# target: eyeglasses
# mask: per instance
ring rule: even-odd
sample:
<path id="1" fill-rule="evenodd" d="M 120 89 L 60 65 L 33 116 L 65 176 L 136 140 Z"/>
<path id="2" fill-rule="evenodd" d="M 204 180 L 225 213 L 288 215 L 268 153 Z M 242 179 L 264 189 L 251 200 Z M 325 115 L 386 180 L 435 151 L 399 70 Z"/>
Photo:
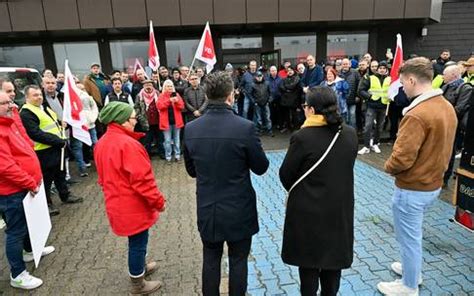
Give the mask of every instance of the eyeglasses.
<path id="1" fill-rule="evenodd" d="M 306 109 L 304 108 L 309 107 L 309 105 L 305 103 L 301 105 L 302 109 Z"/>
<path id="2" fill-rule="evenodd" d="M 8 101 L 0 102 L 0 105 L 3 105 L 1 106 L 6 105 L 11 105 L 9 104 L 13 105 L 14 103 L 14 102 L 10 100 Z"/>

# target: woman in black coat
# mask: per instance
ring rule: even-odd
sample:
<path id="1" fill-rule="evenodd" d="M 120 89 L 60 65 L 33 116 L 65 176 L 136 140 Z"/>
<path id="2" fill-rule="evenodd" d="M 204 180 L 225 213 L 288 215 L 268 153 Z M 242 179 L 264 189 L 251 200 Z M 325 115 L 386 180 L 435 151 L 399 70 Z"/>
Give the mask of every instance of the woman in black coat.
<path id="1" fill-rule="evenodd" d="M 282 132 L 286 131 L 286 129 L 292 130 L 298 126 L 297 110 L 300 106 L 301 100 L 302 89 L 300 85 L 300 78 L 291 66 L 287 70 L 288 76 L 280 83 L 279 88 L 281 93 L 281 97 L 280 104 L 284 120 Z"/>
<path id="2" fill-rule="evenodd" d="M 319 160 L 329 146 L 338 131 L 341 132 L 334 145 L 320 165 L 296 186 L 290 193 L 288 198 L 283 237 L 282 258 L 285 263 L 299 267 L 302 296 L 316 294 L 321 280 L 321 295 L 337 295 L 342 270 L 351 266 L 353 259 L 354 182 L 353 168 L 357 154 L 357 133 L 352 127 L 342 124 L 342 119 L 337 109 L 337 99 L 333 91 L 327 87 L 314 87 L 308 92 L 304 106 L 306 120 L 302 128 L 291 137 L 290 146 L 279 172 L 282 185 L 287 190 Z"/>

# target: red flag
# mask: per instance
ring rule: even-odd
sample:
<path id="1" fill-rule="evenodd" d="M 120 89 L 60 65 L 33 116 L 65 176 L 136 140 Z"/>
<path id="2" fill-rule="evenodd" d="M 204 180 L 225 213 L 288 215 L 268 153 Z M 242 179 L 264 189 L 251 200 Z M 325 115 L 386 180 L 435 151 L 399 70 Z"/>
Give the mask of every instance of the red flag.
<path id="1" fill-rule="evenodd" d="M 392 67 L 390 72 L 391 82 L 388 93 L 389 97 L 389 98 L 393 100 L 396 95 L 398 94 L 400 86 L 401 87 L 402 86 L 399 79 L 399 70 L 403 62 L 402 38 L 400 34 L 397 34 L 397 45 L 393 62 Z"/>
<path id="2" fill-rule="evenodd" d="M 63 90 L 64 94 L 63 121 L 67 123 L 72 127 L 73 133 L 72 132 L 73 137 L 90 146 L 92 145 L 92 143 L 89 131 L 86 125 L 86 119 L 83 113 L 83 107 L 82 102 L 78 94 L 79 93 L 76 88 L 74 78 L 69 68 L 68 63 L 68 59 L 65 62 L 65 81 Z"/>
<path id="3" fill-rule="evenodd" d="M 152 21 L 150 21 L 149 39 L 148 60 L 148 65 L 153 71 L 157 71 L 160 65 L 160 61 L 158 52 L 155 39 L 153 28 Z"/>
<path id="4" fill-rule="evenodd" d="M 206 63 L 206 68 L 208 73 L 212 71 L 216 62 L 216 56 L 213 44 L 212 36 L 210 30 L 209 23 L 207 21 L 206 26 L 199 44 L 195 55 L 195 59 L 197 59 L 205 63 Z"/>
<path id="5" fill-rule="evenodd" d="M 135 62 L 134 67 L 132 80 L 133 82 L 137 82 L 138 80 L 138 78 L 136 74 L 137 70 L 142 69 L 145 74 L 148 80 L 148 75 L 147 77 L 146 72 L 142 66 L 137 57 L 135 60 Z"/>

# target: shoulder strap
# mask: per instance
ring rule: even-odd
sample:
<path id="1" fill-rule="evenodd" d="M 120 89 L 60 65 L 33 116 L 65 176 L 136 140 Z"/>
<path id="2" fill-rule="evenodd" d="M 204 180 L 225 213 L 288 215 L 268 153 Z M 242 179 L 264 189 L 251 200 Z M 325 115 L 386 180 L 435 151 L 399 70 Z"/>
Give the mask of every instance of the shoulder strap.
<path id="1" fill-rule="evenodd" d="M 288 192 L 289 193 L 304 179 L 320 165 L 320 164 L 326 157 L 334 145 L 340 134 L 342 130 L 342 128 L 341 127 L 335 135 L 330 144 L 324 153 L 318 161 L 304 174 L 294 183 Z"/>

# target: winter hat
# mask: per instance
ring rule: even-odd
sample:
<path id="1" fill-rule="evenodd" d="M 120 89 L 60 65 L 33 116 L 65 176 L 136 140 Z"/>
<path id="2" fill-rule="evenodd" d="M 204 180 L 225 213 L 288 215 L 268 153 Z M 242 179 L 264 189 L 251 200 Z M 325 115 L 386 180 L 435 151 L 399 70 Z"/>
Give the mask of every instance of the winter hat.
<path id="1" fill-rule="evenodd" d="M 119 124 L 125 123 L 130 117 L 133 111 L 133 109 L 129 104 L 121 102 L 111 102 L 105 106 L 102 110 L 99 115 L 99 120 L 105 124 L 109 124 L 115 122 Z"/>
<path id="2" fill-rule="evenodd" d="M 231 70 L 233 70 L 233 67 L 231 63 L 227 63 L 225 67 L 225 69 L 226 71 Z"/>
<path id="3" fill-rule="evenodd" d="M 355 59 L 351 59 L 351 68 L 355 69 L 358 68 L 358 61 Z"/>

